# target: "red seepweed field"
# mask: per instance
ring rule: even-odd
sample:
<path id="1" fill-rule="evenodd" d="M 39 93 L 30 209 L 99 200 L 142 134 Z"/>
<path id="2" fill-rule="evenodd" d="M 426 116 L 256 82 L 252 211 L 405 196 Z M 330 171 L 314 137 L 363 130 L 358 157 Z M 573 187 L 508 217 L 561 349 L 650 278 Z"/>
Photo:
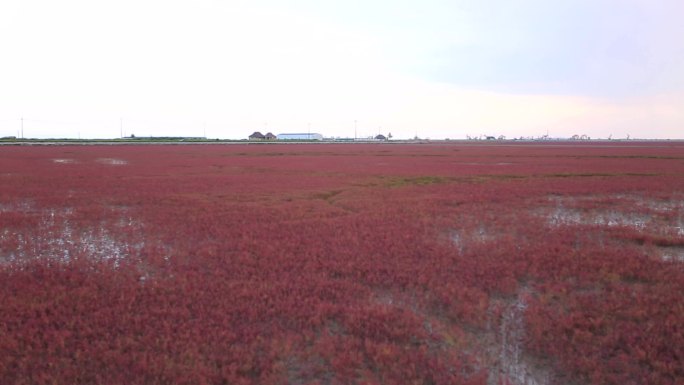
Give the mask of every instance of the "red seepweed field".
<path id="1" fill-rule="evenodd" d="M 684 142 L 566 143 L 340 144 L 57 146 L 0 146 L 0 384 L 486 384 L 490 385 L 603 384 L 684 384 Z"/>

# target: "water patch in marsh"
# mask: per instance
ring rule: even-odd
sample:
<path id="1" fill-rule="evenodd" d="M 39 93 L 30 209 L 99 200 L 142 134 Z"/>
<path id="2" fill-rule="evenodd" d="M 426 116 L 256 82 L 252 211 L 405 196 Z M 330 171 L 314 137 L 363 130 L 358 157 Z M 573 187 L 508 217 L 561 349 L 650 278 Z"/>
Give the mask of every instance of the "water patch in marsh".
<path id="1" fill-rule="evenodd" d="M 35 205 L 33 201 L 27 200 L 22 200 L 15 202 L 0 202 L 0 213 L 5 212 L 28 213 L 35 210 Z"/>
<path id="2" fill-rule="evenodd" d="M 663 261 L 680 262 L 684 262 L 684 247 L 660 247 L 660 257 Z"/>
<path id="3" fill-rule="evenodd" d="M 617 194 L 602 196 L 552 196 L 535 211 L 536 215 L 546 218 L 547 224 L 553 227 L 573 225 L 579 225 L 598 226 L 607 228 L 618 227 L 626 227 L 634 229 L 640 232 L 679 236 L 684 236 L 684 199 L 653 199 L 630 195 Z"/>
<path id="4" fill-rule="evenodd" d="M 556 207 L 549 212 L 548 217 L 548 223 L 553 226 L 572 225 L 591 225 L 611 227 L 625 226 L 640 229 L 645 228 L 651 219 L 648 215 L 630 213 L 626 213 L 618 211 L 596 212 L 587 212 L 560 207 Z"/>
<path id="5" fill-rule="evenodd" d="M 45 258 L 58 262 L 67 262 L 73 258 L 85 257 L 100 260 L 112 260 L 116 262 L 125 257 L 139 254 L 145 244 L 142 240 L 124 239 L 114 233 L 134 234 L 139 226 L 131 217 L 123 215 L 112 223 L 105 220 L 99 220 L 87 225 L 82 224 L 76 217 L 73 208 L 47 209 L 39 211 L 26 211 L 20 204 L 14 212 L 19 214 L 31 221 L 32 225 L 18 228 L 6 228 L 0 235 L 0 248 L 3 252 L 5 262 L 19 262 L 39 258 Z"/>
<path id="6" fill-rule="evenodd" d="M 33 205 L 26 202 L 2 206 L 3 212 L 11 211 L 20 219 L 15 227 L 6 227 L 0 230 L 0 267 L 20 268 L 31 261 L 47 261 L 51 263 L 65 264 L 75 260 L 87 260 L 97 262 L 108 262 L 117 269 L 124 261 L 135 264 L 140 276 L 141 284 L 150 279 L 158 277 L 162 274 L 161 268 L 169 262 L 171 253 L 169 249 L 145 238 L 142 223 L 125 207 L 114 208 L 103 218 L 85 218 L 72 208 L 58 208 L 38 209 Z M 144 255 L 151 253 L 163 253 L 162 258 L 156 262 L 150 262 Z"/>
<path id="7" fill-rule="evenodd" d="M 75 159 L 67 158 L 56 158 L 52 159 L 52 162 L 56 164 L 73 164 L 78 163 Z"/>
<path id="8" fill-rule="evenodd" d="M 127 165 L 128 161 L 123 159 L 111 158 L 99 158 L 95 160 L 97 161 L 95 162 L 102 164 L 116 166 Z"/>
<path id="9" fill-rule="evenodd" d="M 554 383 L 554 376 L 551 370 L 534 364 L 532 359 L 526 353 L 524 347 L 526 335 L 525 328 L 525 313 L 527 309 L 527 304 L 525 300 L 525 289 L 518 296 L 505 307 L 498 323 L 498 330 L 491 330 L 495 335 L 496 344 L 493 352 L 496 354 L 495 363 L 490 367 L 487 385 L 503 384 L 518 385 L 549 385 Z"/>
<path id="10" fill-rule="evenodd" d="M 501 236 L 500 232 L 493 229 L 484 224 L 482 224 L 473 228 L 462 228 L 449 231 L 449 240 L 458 250 L 461 253 L 465 251 L 467 247 L 472 245 L 490 242 L 495 242 Z"/>

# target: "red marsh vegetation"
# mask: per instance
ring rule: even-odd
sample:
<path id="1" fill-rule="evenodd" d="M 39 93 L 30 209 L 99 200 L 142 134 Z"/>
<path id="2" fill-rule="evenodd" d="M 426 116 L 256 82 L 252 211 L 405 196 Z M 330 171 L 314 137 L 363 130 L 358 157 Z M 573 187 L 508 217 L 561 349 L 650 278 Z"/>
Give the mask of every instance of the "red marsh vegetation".
<path id="1" fill-rule="evenodd" d="M 0 384 L 513 384 L 684 384 L 684 144 L 672 142 L 607 144 L 346 144 L 127 146 L 0 146 Z"/>

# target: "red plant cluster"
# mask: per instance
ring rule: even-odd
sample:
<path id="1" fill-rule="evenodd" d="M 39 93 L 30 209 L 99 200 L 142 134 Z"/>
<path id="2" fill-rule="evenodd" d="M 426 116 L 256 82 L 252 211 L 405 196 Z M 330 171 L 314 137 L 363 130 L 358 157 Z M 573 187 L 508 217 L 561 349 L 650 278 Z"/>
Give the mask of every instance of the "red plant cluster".
<path id="1" fill-rule="evenodd" d="M 684 144 L 631 142 L 609 144 L 371 144 L 112 146 L 8 146 L 0 148 L 0 384 L 103 383 L 188 384 L 452 384 L 683 384 L 684 372 Z"/>

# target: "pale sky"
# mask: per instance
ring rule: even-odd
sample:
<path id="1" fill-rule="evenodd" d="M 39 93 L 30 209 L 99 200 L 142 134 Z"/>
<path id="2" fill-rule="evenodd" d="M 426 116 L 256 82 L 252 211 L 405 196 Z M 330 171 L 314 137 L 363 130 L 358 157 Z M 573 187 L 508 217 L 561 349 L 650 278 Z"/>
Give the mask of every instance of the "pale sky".
<path id="1" fill-rule="evenodd" d="M 20 136 L 23 116 L 24 137 L 110 138 L 125 135 L 207 136 L 213 138 L 245 138 L 254 131 L 291 132 L 318 132 L 327 137 L 354 137 L 355 120 L 358 137 L 391 133 L 396 138 L 460 138 L 483 135 L 566 137 L 585 134 L 595 138 L 684 138 L 684 0 L 455 0 L 387 1 L 163 0 L 1 0 L 0 5 L 0 136 Z"/>

